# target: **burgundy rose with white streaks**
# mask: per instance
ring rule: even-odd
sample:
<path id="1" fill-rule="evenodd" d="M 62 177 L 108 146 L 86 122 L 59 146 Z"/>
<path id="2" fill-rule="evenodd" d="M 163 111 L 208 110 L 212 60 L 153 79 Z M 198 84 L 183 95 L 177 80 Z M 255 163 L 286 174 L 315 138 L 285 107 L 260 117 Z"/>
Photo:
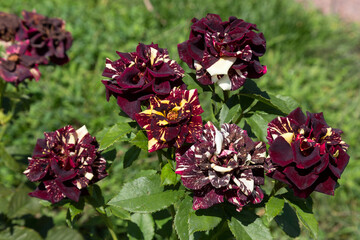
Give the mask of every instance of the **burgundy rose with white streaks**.
<path id="1" fill-rule="evenodd" d="M 160 99 L 156 97 L 150 98 L 150 106 L 147 110 L 135 115 L 136 120 L 140 126 L 147 131 L 148 140 L 148 150 L 151 152 L 164 148 L 173 147 L 180 148 L 185 143 L 192 143 L 201 135 L 202 129 L 202 119 L 200 115 L 203 111 L 199 101 L 197 91 L 196 89 L 190 90 L 184 90 L 177 88 L 173 88 L 168 97 L 164 99 Z"/>
<path id="2" fill-rule="evenodd" d="M 295 195 L 302 198 L 306 198 L 314 191 L 321 192 L 326 194 L 333 195 L 337 182 L 349 161 L 349 155 L 346 153 L 348 146 L 341 138 L 342 131 L 328 126 L 323 116 L 323 113 L 309 113 L 305 116 L 301 109 L 297 108 L 286 117 L 280 117 L 276 118 L 269 123 L 267 138 L 270 144 L 269 151 L 269 155 L 272 166 L 267 175 L 288 185 L 293 189 Z"/>
<path id="3" fill-rule="evenodd" d="M 184 71 L 175 61 L 170 59 L 166 49 L 159 48 L 157 44 L 146 45 L 141 43 L 136 47 L 136 52 L 126 53 L 117 52 L 121 59 L 113 61 L 106 59 L 106 66 L 102 75 L 111 79 L 101 81 L 106 86 L 106 97 L 108 101 L 111 96 L 115 97 L 120 108 L 131 118 L 135 120 L 135 114 L 141 112 L 141 104 L 147 104 L 150 97 L 157 96 L 161 98 L 167 97 L 173 87 L 180 87 L 185 90 L 187 86 L 183 83 Z"/>
<path id="4" fill-rule="evenodd" d="M 202 137 L 183 154 L 177 153 L 176 160 L 177 164 L 176 173 L 181 175 L 181 179 L 185 187 L 192 189 L 194 198 L 193 205 L 194 210 L 208 208 L 215 204 L 222 203 L 225 199 L 237 207 L 237 211 L 241 211 L 242 207 L 250 203 L 256 204 L 261 202 L 264 196 L 260 186 L 264 184 L 264 163 L 266 156 L 266 147 L 264 142 L 253 142 L 248 136 L 246 131 L 234 124 L 223 124 L 220 131 L 209 121 L 204 127 Z"/>
<path id="5" fill-rule="evenodd" d="M 195 18 L 192 21 L 191 32 L 188 40 L 178 45 L 178 50 L 180 59 L 187 63 L 189 67 L 196 70 L 196 78 L 201 84 L 206 85 L 216 83 L 224 90 L 235 90 L 241 87 L 245 82 L 246 78 L 259 78 L 267 72 L 266 66 L 261 65 L 259 61 L 259 57 L 263 56 L 266 50 L 266 42 L 262 33 L 259 34 L 255 24 L 248 23 L 241 19 L 234 17 L 230 17 L 228 21 L 222 21 L 219 15 L 209 13 L 206 17 L 199 20 Z"/>
<path id="6" fill-rule="evenodd" d="M 23 172 L 31 182 L 40 182 L 40 184 L 34 192 L 29 193 L 30 196 L 50 201 L 54 203 L 58 202 L 65 198 L 68 198 L 77 202 L 81 194 L 86 192 L 86 187 L 102 179 L 107 176 L 106 167 L 106 160 L 101 157 L 96 139 L 89 134 L 85 126 L 77 130 L 69 125 L 54 132 L 44 133 L 46 139 L 38 139 L 32 157 L 29 158 L 29 167 Z"/>

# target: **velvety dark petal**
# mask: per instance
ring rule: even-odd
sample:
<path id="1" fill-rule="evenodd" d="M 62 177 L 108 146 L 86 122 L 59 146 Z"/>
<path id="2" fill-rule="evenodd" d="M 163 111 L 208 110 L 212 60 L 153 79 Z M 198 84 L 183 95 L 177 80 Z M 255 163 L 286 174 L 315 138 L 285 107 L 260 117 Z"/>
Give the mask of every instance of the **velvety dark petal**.
<path id="1" fill-rule="evenodd" d="M 280 166 L 284 167 L 288 165 L 294 161 L 293 159 L 294 159 L 292 148 L 288 142 L 282 137 L 278 137 L 272 143 L 269 148 L 269 155 L 271 159 L 272 162 Z"/>
<path id="2" fill-rule="evenodd" d="M 309 155 L 305 156 L 303 152 L 301 151 L 300 146 L 300 141 L 298 140 L 292 143 L 293 156 L 293 160 L 296 164 L 296 167 L 301 169 L 308 168 L 314 165 L 319 162 L 321 158 L 320 153 L 320 147 L 314 147 L 312 151 Z"/>
<path id="3" fill-rule="evenodd" d="M 283 172 L 286 176 L 298 189 L 302 190 L 308 188 L 317 180 L 319 176 L 316 174 L 311 172 L 307 172 L 303 173 L 302 170 L 296 168 L 292 166 L 289 166 L 285 168 Z"/>
<path id="4" fill-rule="evenodd" d="M 290 118 L 294 119 L 297 123 L 299 125 L 305 124 L 306 122 L 306 117 L 305 115 L 299 107 L 297 108 L 290 113 L 287 117 Z"/>
<path id="5" fill-rule="evenodd" d="M 224 195 L 220 193 L 219 195 L 216 190 L 212 188 L 208 187 L 204 187 L 203 189 L 194 191 L 193 209 L 195 210 L 202 209 L 206 209 L 216 204 L 218 204 L 224 201 Z"/>
<path id="6" fill-rule="evenodd" d="M 141 110 L 141 106 L 140 101 L 136 100 L 130 102 L 127 98 L 124 98 L 120 96 L 117 96 L 117 104 L 120 106 L 121 110 L 125 112 L 131 119 L 135 119 L 135 114 L 140 112 Z"/>
<path id="7" fill-rule="evenodd" d="M 231 177 L 231 174 L 226 174 L 223 176 L 218 176 L 216 172 L 212 170 L 209 170 L 208 173 L 209 178 L 211 183 L 213 187 L 218 188 L 224 187 L 228 185 L 230 181 Z"/>
<path id="8" fill-rule="evenodd" d="M 336 162 L 332 164 L 329 164 L 329 168 L 336 177 L 339 178 L 347 165 L 349 161 L 350 157 L 339 145 L 336 150 L 336 151 L 338 154 L 338 156 L 336 158 Z"/>
<path id="9" fill-rule="evenodd" d="M 330 195 L 334 195 L 334 191 L 336 186 L 337 181 L 336 180 L 333 176 L 329 175 L 328 174 L 325 178 L 325 180 L 317 185 L 315 189 L 316 191 Z"/>

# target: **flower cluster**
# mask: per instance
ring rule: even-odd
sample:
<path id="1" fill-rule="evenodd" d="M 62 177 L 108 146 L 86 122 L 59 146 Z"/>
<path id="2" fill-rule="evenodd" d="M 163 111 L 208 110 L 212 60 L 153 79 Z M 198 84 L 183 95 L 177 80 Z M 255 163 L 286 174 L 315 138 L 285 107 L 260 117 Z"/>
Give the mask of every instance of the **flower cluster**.
<path id="1" fill-rule="evenodd" d="M 262 33 L 256 33 L 257 29 L 255 24 L 248 23 L 235 17 L 230 17 L 228 21 L 223 22 L 219 16 L 215 14 L 208 14 L 206 17 L 199 20 L 195 18 L 192 21 L 190 36 L 188 40 L 178 45 L 179 56 L 189 67 L 196 70 L 196 78 L 201 84 L 206 85 L 216 83 L 224 90 L 235 90 L 241 87 L 245 82 L 246 78 L 259 78 L 267 72 L 266 66 L 260 65 L 259 58 L 265 53 L 266 47 L 266 42 Z"/>
<path id="2" fill-rule="evenodd" d="M 250 203 L 258 203 L 262 201 L 264 195 L 259 186 L 264 184 L 264 164 L 266 157 L 266 145 L 262 142 L 253 142 L 246 132 L 234 124 L 223 124 L 220 131 L 209 121 L 204 127 L 202 135 L 196 143 L 189 148 L 183 155 L 178 150 L 176 160 L 177 164 L 176 169 L 176 173 L 181 175 L 182 181 L 185 187 L 193 190 L 194 195 L 193 210 L 205 209 L 215 204 L 221 203 L 225 199 L 236 206 L 238 211 L 241 211 L 242 207 Z"/>
<path id="3" fill-rule="evenodd" d="M 39 80 L 40 76 L 38 66 L 52 63 L 60 65 L 67 63 L 69 59 L 66 52 L 72 45 L 72 37 L 70 33 L 65 30 L 65 22 L 57 18 L 49 18 L 33 12 L 22 11 L 23 19 L 21 19 L 15 15 L 2 12 L 0 12 L 0 47 L 5 48 L 0 54 L 0 77 L 6 81 L 17 85 L 27 79 L 32 79 Z"/>
<path id="4" fill-rule="evenodd" d="M 269 154 L 272 165 L 269 170 L 268 175 L 275 179 L 285 183 L 293 189 L 295 195 L 302 198 L 306 198 L 314 191 L 321 192 L 327 194 L 334 195 L 334 190 L 337 182 L 349 161 L 349 156 L 346 152 L 349 146 L 341 139 L 341 130 L 329 127 L 325 121 L 322 113 L 307 113 L 306 117 L 299 107 L 285 117 L 279 117 L 270 122 L 269 125 L 267 138 L 269 142 Z"/>
<path id="5" fill-rule="evenodd" d="M 107 176 L 106 169 L 106 160 L 101 157 L 96 139 L 89 134 L 85 126 L 77 130 L 69 125 L 54 132 L 44 133 L 45 139 L 38 139 L 33 155 L 29 160 L 29 167 L 23 172 L 31 182 L 41 182 L 35 191 L 28 195 L 56 203 L 65 198 L 78 201 L 81 193 L 86 193 L 86 187 L 102 179 Z"/>
<path id="6" fill-rule="evenodd" d="M 106 66 L 103 72 L 103 76 L 111 79 L 102 81 L 106 88 L 106 95 L 108 102 L 111 95 L 117 98 L 117 103 L 124 112 L 133 119 L 135 119 L 135 114 L 141 112 L 141 104 L 147 105 L 150 98 L 156 96 L 161 98 L 169 96 L 172 87 L 180 87 L 185 90 L 186 86 L 182 80 L 184 75 L 184 71 L 175 61 L 170 59 L 166 49 L 159 48 L 157 44 L 146 45 L 141 43 L 136 47 L 136 52 L 126 53 L 116 52 L 121 58 L 115 61 L 106 58 Z"/>
<path id="7" fill-rule="evenodd" d="M 173 88 L 168 97 L 162 100 L 157 97 L 150 98 L 150 108 L 136 115 L 135 117 L 139 125 L 147 131 L 148 139 L 149 139 L 148 148 L 150 153 L 159 149 L 173 147 L 180 148 L 185 143 L 191 143 L 195 142 L 195 139 L 201 135 L 202 127 L 202 119 L 200 115 L 203 111 L 200 105 L 197 93 L 197 90 L 182 90 L 178 88 Z"/>

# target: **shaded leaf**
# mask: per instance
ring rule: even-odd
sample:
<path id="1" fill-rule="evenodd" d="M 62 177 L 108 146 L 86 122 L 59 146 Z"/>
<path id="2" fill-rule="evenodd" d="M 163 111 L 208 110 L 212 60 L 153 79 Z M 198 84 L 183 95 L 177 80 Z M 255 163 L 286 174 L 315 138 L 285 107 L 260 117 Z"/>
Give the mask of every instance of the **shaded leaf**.
<path id="1" fill-rule="evenodd" d="M 236 210 L 232 208 L 228 213 L 230 216 L 230 220 L 228 221 L 228 225 L 235 238 L 245 240 L 272 239 L 270 231 L 263 223 L 261 219 L 253 212 L 244 208 L 241 212 L 234 211 Z"/>
<path id="2" fill-rule="evenodd" d="M 293 209 L 292 209 L 288 203 L 284 204 L 283 212 L 282 214 L 277 216 L 274 218 L 277 223 L 285 233 L 289 236 L 293 238 L 298 237 L 300 234 L 300 228 L 298 218 L 296 214 Z"/>
<path id="3" fill-rule="evenodd" d="M 99 149 L 102 150 L 103 150 L 111 146 L 115 143 L 120 140 L 120 138 L 124 136 L 125 134 L 130 133 L 132 129 L 129 123 L 123 122 L 121 122 L 116 124 L 107 130 L 100 139 L 99 142 L 100 142 L 100 146 Z"/>
<path id="4" fill-rule="evenodd" d="M 191 234 L 198 231 L 208 231 L 216 227 L 221 221 L 224 218 L 225 214 L 223 209 L 219 206 L 214 206 L 207 209 L 200 209 L 196 211 L 191 211 L 189 215 L 189 233 Z"/>
<path id="5" fill-rule="evenodd" d="M 305 199 L 301 199 L 296 197 L 292 194 L 290 192 L 286 194 L 284 194 L 284 196 L 291 207 L 293 207 L 299 219 L 310 232 L 313 237 L 316 238 L 318 237 L 318 223 L 313 213 L 312 208 L 312 201 L 311 197 L 309 197 Z"/>
<path id="6" fill-rule="evenodd" d="M 267 142 L 266 135 L 267 137 L 267 133 L 268 123 L 272 120 L 278 116 L 270 114 L 269 114 L 262 112 L 254 112 L 250 117 L 246 118 L 246 121 L 251 128 L 251 130 L 257 137 L 260 141 L 262 141 Z"/>
<path id="7" fill-rule="evenodd" d="M 131 217 L 131 223 L 129 223 L 127 228 L 128 232 L 129 239 L 140 239 L 149 240 L 153 239 L 154 233 L 155 232 L 154 227 L 154 222 L 152 217 L 151 214 L 145 213 L 134 213 Z M 135 223 L 136 227 L 134 225 Z"/>
<path id="8" fill-rule="evenodd" d="M 42 240 L 42 238 L 39 233 L 38 233 L 32 229 L 24 227 L 17 226 L 13 226 L 15 227 L 5 229 L 5 230 L 0 232 L 0 240 Z"/>
<path id="9" fill-rule="evenodd" d="M 13 157 L 7 152 L 3 143 L 0 143 L 0 157 L 2 164 L 3 162 L 5 166 L 12 170 L 17 172 L 20 171 L 20 167 L 19 165 Z"/>
<path id="10" fill-rule="evenodd" d="M 69 208 L 70 220 L 73 221 L 76 216 L 82 213 L 85 205 L 85 202 L 83 197 L 82 196 L 79 200 L 79 202 L 72 201 L 67 204 L 67 205 Z"/>
<path id="11" fill-rule="evenodd" d="M 140 148 L 136 146 L 131 146 L 124 155 L 123 167 L 125 168 L 130 167 L 134 160 L 135 161 L 139 157 L 141 150 Z"/>
<path id="12" fill-rule="evenodd" d="M 79 232 L 73 229 L 63 226 L 57 226 L 57 227 L 50 229 L 47 235 L 47 236 L 46 240 L 83 240 L 83 238 Z"/>
<path id="13" fill-rule="evenodd" d="M 141 177 L 134 180 L 130 182 L 124 184 L 118 195 L 111 199 L 108 204 L 121 207 L 129 211 L 134 212 L 139 212 L 144 213 L 155 212 L 165 208 L 169 206 L 180 199 L 184 194 L 184 190 L 168 190 L 164 191 L 164 188 L 161 184 L 161 180 L 159 175 L 153 175 L 151 176 Z"/>
<path id="14" fill-rule="evenodd" d="M 130 216 L 131 218 L 130 212 L 125 210 L 122 208 L 115 206 L 109 206 L 106 208 L 110 209 L 112 214 L 117 217 L 123 219 L 130 220 Z"/>
<path id="15" fill-rule="evenodd" d="M 219 114 L 220 125 L 224 123 L 229 123 L 230 121 L 234 121 L 241 113 L 241 109 L 240 100 L 238 96 L 237 95 L 233 95 L 227 100 L 226 104 L 223 104 Z"/>

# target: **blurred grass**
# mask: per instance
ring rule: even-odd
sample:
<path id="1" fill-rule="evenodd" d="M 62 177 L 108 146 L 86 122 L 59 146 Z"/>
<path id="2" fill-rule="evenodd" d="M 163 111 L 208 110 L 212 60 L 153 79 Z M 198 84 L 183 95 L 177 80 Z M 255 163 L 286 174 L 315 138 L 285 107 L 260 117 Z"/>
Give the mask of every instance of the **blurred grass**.
<path id="1" fill-rule="evenodd" d="M 69 53 L 71 59 L 70 63 L 62 67 L 41 67 L 42 77 L 38 83 L 30 82 L 25 90 L 32 95 L 30 111 L 21 113 L 8 130 L 5 141 L 15 152 L 30 155 L 38 137 L 42 139 L 44 131 L 53 131 L 68 124 L 78 127 L 86 123 L 90 133 L 95 134 L 103 128 L 116 123 L 119 110 L 114 99 L 108 103 L 105 99 L 105 91 L 100 80 L 106 56 L 113 60 L 117 59 L 116 51 L 126 52 L 134 51 L 138 43 L 158 43 L 161 48 L 168 48 L 170 57 L 178 61 L 177 44 L 188 39 L 190 22 L 193 17 L 202 18 L 209 12 L 218 14 L 225 20 L 230 16 L 235 16 L 249 22 L 256 23 L 267 39 L 267 52 L 260 62 L 268 66 L 268 73 L 257 81 L 262 89 L 273 93 L 292 96 L 302 105 L 304 111 L 323 112 L 329 125 L 343 130 L 345 140 L 350 146 L 349 152 L 351 160 L 340 181 L 341 188 L 337 189 L 334 197 L 314 193 L 315 212 L 320 223 L 321 235 L 323 239 L 356 239 L 360 232 L 360 165 L 359 161 L 360 151 L 357 141 L 360 131 L 358 120 L 360 116 L 360 27 L 343 23 L 334 17 L 324 17 L 318 11 L 304 9 L 297 3 L 287 0 L 249 1 L 214 1 L 208 0 L 198 1 L 152 0 L 154 11 L 148 11 L 141 0 L 124 1 L 92 0 L 82 1 L 60 0 L 47 1 L 43 0 L 13 0 L 0 2 L 0 10 L 20 14 L 23 9 L 29 10 L 36 9 L 38 13 L 48 16 L 63 18 L 66 22 L 66 29 L 72 33 L 74 41 Z M 115 192 L 130 170 L 135 172 L 140 163 L 134 163 L 128 170 L 123 170 L 118 159 L 111 178 L 103 184 Z M 12 180 L 11 175 L 3 177 Z M 126 149 L 119 146 L 120 151 Z"/>

